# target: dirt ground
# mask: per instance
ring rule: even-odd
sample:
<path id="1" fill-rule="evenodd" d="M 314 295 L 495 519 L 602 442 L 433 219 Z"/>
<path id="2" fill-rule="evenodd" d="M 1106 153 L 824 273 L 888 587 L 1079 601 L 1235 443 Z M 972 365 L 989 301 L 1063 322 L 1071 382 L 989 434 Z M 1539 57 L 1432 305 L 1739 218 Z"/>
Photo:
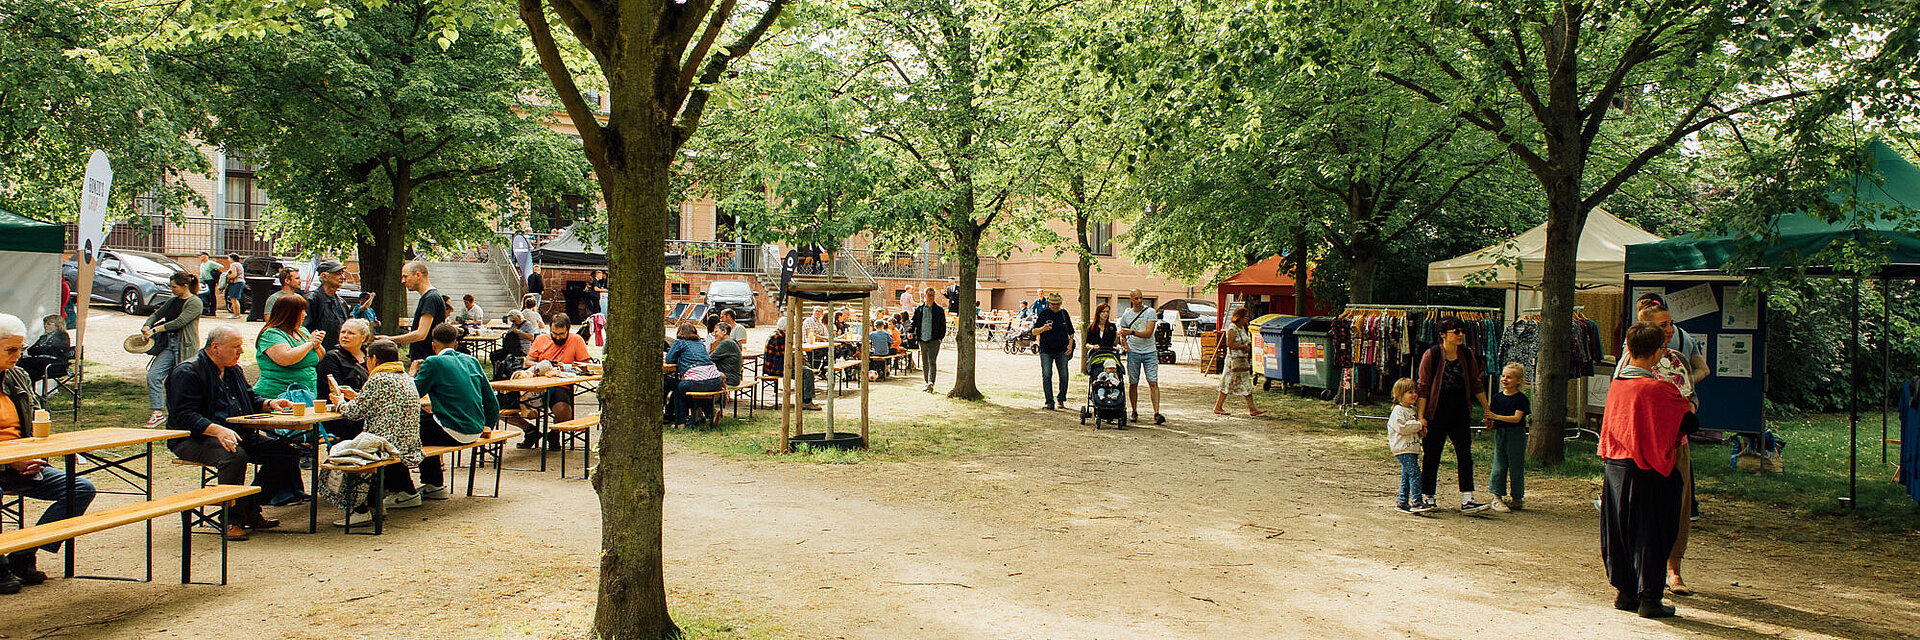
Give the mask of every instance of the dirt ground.
<path id="1" fill-rule="evenodd" d="M 1920 587 L 1912 554 L 1770 543 L 1764 533 L 1725 530 L 1703 520 L 1689 554 L 1689 579 L 1701 595 L 1675 599 L 1682 617 L 1652 622 L 1614 611 L 1599 561 L 1594 487 L 1572 482 L 1530 482 L 1527 512 L 1481 517 L 1393 513 L 1394 462 L 1363 457 L 1300 420 L 1213 416 L 1215 382 L 1187 364 L 1162 368 L 1169 424 L 1116 431 L 1081 427 L 1073 413 L 1039 410 L 1037 359 L 981 349 L 984 405 L 921 393 L 916 381 L 876 384 L 873 408 L 879 418 L 992 422 L 1004 439 L 984 451 L 833 464 L 729 458 L 674 445 L 667 456 L 667 578 L 678 617 L 724 637 L 837 638 L 1059 638 L 1530 637 L 1899 638 L 1920 636 Z M 9 638 L 583 638 L 592 613 L 599 504 L 587 482 L 507 470 L 501 499 L 462 498 L 397 513 L 385 537 L 350 537 L 325 524 L 317 536 L 270 532 L 233 545 L 230 586 L 179 586 L 177 520 L 155 525 L 155 583 L 57 580 L 0 602 L 0 633 Z M 81 572 L 126 574 L 139 572 L 141 528 L 127 527 L 82 538 Z M 169 466 L 157 487 L 162 494 L 191 487 L 192 476 Z M 200 575 L 216 569 L 207 539 L 195 540 Z M 306 513 L 289 509 L 274 513 L 292 528 Z M 509 451 L 507 466 L 526 466 L 531 452 Z M 1261 395 L 1265 407 L 1306 402 Z M 1070 397 L 1084 398 L 1084 379 L 1074 379 Z"/>

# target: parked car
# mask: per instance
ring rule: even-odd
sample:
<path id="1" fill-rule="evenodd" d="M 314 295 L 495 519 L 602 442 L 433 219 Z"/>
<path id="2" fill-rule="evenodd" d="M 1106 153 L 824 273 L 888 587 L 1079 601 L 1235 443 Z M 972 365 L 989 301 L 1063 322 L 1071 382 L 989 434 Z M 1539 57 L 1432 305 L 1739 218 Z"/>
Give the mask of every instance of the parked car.
<path id="1" fill-rule="evenodd" d="M 188 271 L 172 259 L 158 254 L 133 250 L 101 249 L 91 285 L 89 300 L 94 303 L 116 304 L 127 314 L 141 315 L 173 298 L 168 282 L 173 273 Z M 63 276 L 75 292 L 83 291 L 78 282 L 78 269 L 76 261 L 70 260 L 63 264 Z"/>
<path id="2" fill-rule="evenodd" d="M 749 327 L 753 327 L 759 292 L 753 290 L 748 282 L 736 280 L 713 281 L 703 293 L 710 313 L 716 313 L 723 309 L 735 310 L 735 320 Z"/>
<path id="3" fill-rule="evenodd" d="M 1213 301 L 1197 299 L 1173 299 L 1161 305 L 1160 309 L 1163 319 L 1171 322 L 1177 318 L 1178 322 L 1188 334 L 1216 330 L 1218 322 L 1218 311 Z"/>

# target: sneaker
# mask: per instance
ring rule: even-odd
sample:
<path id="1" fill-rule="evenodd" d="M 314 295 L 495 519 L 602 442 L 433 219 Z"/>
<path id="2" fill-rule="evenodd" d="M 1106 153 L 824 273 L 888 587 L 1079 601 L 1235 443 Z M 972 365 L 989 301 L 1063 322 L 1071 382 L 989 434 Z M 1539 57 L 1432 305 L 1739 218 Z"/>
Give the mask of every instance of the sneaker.
<path id="1" fill-rule="evenodd" d="M 417 492 L 413 493 L 395 494 L 390 494 L 385 497 L 384 504 L 386 509 L 397 509 L 414 508 L 422 506 L 423 502 L 421 494 Z"/>
<path id="2" fill-rule="evenodd" d="M 345 528 L 370 525 L 374 521 L 372 512 L 353 511 L 348 513 L 347 517 L 343 519 L 334 521 L 333 526 Z"/>
<path id="3" fill-rule="evenodd" d="M 1506 498 L 1499 496 L 1495 496 L 1494 500 L 1489 504 L 1490 508 L 1497 513 L 1509 513 L 1511 510 L 1507 503 Z"/>
<path id="4" fill-rule="evenodd" d="M 167 421 L 167 413 L 160 411 L 155 411 L 150 414 L 149 419 L 146 424 L 146 428 L 152 429 L 162 426 Z"/>
<path id="5" fill-rule="evenodd" d="M 1410 504 L 1410 513 L 1421 514 L 1433 511 L 1437 508 L 1431 500 L 1423 499 L 1418 499 Z"/>
<path id="6" fill-rule="evenodd" d="M 1162 414 L 1156 413 L 1154 415 L 1154 424 L 1158 425 L 1163 424 L 1167 421 Z"/>
<path id="7" fill-rule="evenodd" d="M 0 570 L 0 594 L 10 595 L 19 593 L 23 585 L 21 581 L 10 572 L 4 570 Z"/>
<path id="8" fill-rule="evenodd" d="M 1506 500 L 1507 506 L 1512 510 L 1518 511 L 1524 509 L 1524 502 L 1522 498 L 1517 497 L 1513 497 Z"/>
<path id="9" fill-rule="evenodd" d="M 1401 502 L 1394 508 L 1399 512 L 1409 514 L 1415 513 L 1412 506 L 1408 503 Z"/>
<path id="10" fill-rule="evenodd" d="M 1477 502 L 1478 501 L 1464 501 L 1461 507 L 1462 514 L 1476 514 L 1484 512 L 1490 508 L 1490 505 Z"/>
<path id="11" fill-rule="evenodd" d="M 425 499 L 432 500 L 446 500 L 450 498 L 450 493 L 445 486 L 429 485 L 422 485 L 420 489 L 420 496 Z"/>

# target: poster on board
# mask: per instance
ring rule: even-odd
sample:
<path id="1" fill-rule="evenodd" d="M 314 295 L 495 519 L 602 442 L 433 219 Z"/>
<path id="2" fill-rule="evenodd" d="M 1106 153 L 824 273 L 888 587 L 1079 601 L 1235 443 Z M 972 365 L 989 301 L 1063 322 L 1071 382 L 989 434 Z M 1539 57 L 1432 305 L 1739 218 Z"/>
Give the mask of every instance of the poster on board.
<path id="1" fill-rule="evenodd" d="M 1729 330 L 1757 330 L 1760 322 L 1757 293 L 1746 287 L 1729 287 L 1724 289 L 1725 301 L 1722 309 L 1721 328 Z"/>
<path id="2" fill-rule="evenodd" d="M 1668 294 L 1665 298 L 1674 323 L 1678 323 L 1718 312 L 1719 307 L 1711 284 L 1701 284 Z"/>
<path id="3" fill-rule="evenodd" d="M 1754 340 L 1751 334 L 1722 333 L 1714 337 L 1716 359 L 1714 373 L 1717 376 L 1732 378 L 1751 378 L 1754 374 Z"/>

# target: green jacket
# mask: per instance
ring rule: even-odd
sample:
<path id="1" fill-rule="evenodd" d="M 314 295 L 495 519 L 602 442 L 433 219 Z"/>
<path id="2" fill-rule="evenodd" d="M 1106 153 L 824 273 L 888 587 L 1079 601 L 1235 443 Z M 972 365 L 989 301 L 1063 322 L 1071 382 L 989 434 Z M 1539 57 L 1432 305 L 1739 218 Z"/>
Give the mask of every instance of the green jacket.
<path id="1" fill-rule="evenodd" d="M 417 390 L 431 400 L 433 416 L 441 426 L 463 434 L 476 435 L 496 423 L 499 410 L 498 399 L 476 359 L 452 349 L 447 349 L 422 361 L 415 379 Z"/>

